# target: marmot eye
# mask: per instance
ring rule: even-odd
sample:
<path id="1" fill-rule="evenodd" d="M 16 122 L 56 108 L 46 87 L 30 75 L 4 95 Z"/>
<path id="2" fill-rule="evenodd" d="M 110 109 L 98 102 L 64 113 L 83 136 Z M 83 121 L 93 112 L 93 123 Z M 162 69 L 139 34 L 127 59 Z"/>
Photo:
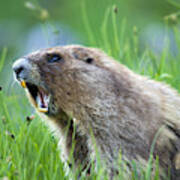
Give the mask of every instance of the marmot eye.
<path id="1" fill-rule="evenodd" d="M 60 61 L 63 59 L 60 55 L 56 54 L 51 54 L 53 55 L 48 55 L 48 63 L 52 63 Z"/>

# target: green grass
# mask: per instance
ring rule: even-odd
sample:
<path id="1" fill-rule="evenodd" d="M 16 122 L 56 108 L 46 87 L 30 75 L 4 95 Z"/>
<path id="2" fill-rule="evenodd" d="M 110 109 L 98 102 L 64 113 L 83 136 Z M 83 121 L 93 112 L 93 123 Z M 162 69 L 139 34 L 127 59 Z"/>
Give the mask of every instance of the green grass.
<path id="1" fill-rule="evenodd" d="M 57 141 L 48 129 L 37 116 L 30 124 L 26 119 L 27 116 L 31 114 L 31 109 L 24 95 L 17 93 L 17 88 L 12 88 L 10 94 L 3 90 L 0 93 L 0 179 L 7 177 L 14 180 L 25 180 L 34 179 L 43 180 L 68 179 L 74 175 L 70 173 L 66 178 L 63 169 L 63 164 L 59 157 L 59 152 L 57 146 Z M 153 53 L 152 50 L 147 47 L 142 50 L 139 45 L 139 38 L 135 27 L 131 37 L 125 37 L 126 25 L 126 20 L 123 21 L 120 27 L 117 27 L 117 23 L 116 15 L 113 8 L 108 8 L 105 14 L 100 31 L 100 36 L 99 41 L 95 39 L 87 17 L 85 4 L 83 4 L 82 12 L 89 39 L 89 45 L 99 47 L 106 51 L 109 54 L 136 72 L 154 79 L 165 82 L 180 90 L 180 41 L 178 28 L 175 24 L 172 28 L 178 48 L 176 56 L 173 56 L 168 45 L 168 36 L 166 37 L 167 45 L 159 55 Z M 133 171 L 132 172 L 132 180 L 138 180 L 138 171 L 141 171 L 142 176 L 141 180 L 159 179 L 158 162 L 158 157 L 155 163 L 157 168 L 153 177 L 151 176 L 152 158 L 150 154 L 149 162 L 145 169 L 140 168 L 136 163 L 132 162 Z M 103 170 L 101 164 L 98 164 L 98 173 L 92 172 L 91 179 L 108 179 Z M 119 160 L 120 173 L 117 179 L 121 180 L 126 179 L 126 172 L 122 170 L 126 168 L 126 167 L 122 160 L 121 161 L 121 154 Z M 6 48 L 1 52 L 0 63 L 0 74 L 1 72 L 6 58 L 7 50 Z M 109 26 L 112 27 L 113 34 L 109 32 Z M 85 176 L 81 179 L 87 179 Z M 152 145 L 152 152 L 154 145 Z"/>

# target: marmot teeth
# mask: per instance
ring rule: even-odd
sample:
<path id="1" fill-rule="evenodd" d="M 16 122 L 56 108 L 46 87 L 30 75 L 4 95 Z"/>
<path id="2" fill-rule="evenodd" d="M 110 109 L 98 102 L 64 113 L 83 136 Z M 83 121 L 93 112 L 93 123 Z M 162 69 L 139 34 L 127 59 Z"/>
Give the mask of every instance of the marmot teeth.
<path id="1" fill-rule="evenodd" d="M 48 112 L 48 108 L 41 108 L 39 107 L 37 108 L 39 112 L 45 113 Z"/>
<path id="2" fill-rule="evenodd" d="M 24 88 L 28 87 L 26 86 L 26 82 L 23 80 L 21 80 L 20 83 L 23 88 Z"/>

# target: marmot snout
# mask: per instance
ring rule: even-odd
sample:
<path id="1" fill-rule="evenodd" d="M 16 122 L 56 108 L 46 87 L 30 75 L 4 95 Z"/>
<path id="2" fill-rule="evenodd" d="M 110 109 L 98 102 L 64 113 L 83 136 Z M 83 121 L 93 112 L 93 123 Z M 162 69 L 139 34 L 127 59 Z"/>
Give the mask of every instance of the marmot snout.
<path id="1" fill-rule="evenodd" d="M 61 147 L 64 153 L 62 158 L 68 160 L 72 145 L 72 134 L 75 133 L 75 145 L 73 153 L 76 166 L 83 165 L 85 168 L 92 159 L 95 150 L 92 138 L 92 132 L 99 152 L 111 176 L 118 168 L 115 161 L 118 157 L 120 150 L 125 160 L 140 162 L 147 162 L 149 157 L 151 145 L 155 135 L 161 127 L 164 127 L 157 139 L 154 151 L 154 157 L 159 156 L 160 167 L 162 170 L 162 175 L 167 174 L 170 167 L 172 179 L 179 178 L 180 162 L 180 96 L 175 90 L 162 83 L 151 80 L 136 74 L 114 60 L 101 51 L 93 48 L 88 48 L 81 46 L 67 46 L 57 47 L 41 50 L 28 55 L 15 62 L 13 66 L 17 79 L 26 88 L 27 94 L 31 102 L 41 116 L 49 121 L 54 123 L 58 137 L 61 137 Z M 67 130 L 68 129 L 67 137 L 65 135 Z M 73 128 L 75 123 L 76 129 Z"/>

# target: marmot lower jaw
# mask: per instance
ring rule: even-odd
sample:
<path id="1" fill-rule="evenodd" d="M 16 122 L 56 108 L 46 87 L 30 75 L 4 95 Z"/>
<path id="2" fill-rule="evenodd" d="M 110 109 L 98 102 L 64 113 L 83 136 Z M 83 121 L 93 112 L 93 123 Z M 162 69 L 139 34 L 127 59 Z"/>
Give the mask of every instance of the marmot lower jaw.
<path id="1" fill-rule="evenodd" d="M 33 102 L 33 103 L 39 112 L 43 112 L 44 113 L 48 112 L 48 107 L 50 100 L 50 94 L 49 94 L 41 87 L 31 83 L 27 82 L 26 82 L 23 80 L 20 81 L 21 86 L 27 90 L 30 95 L 30 97 Z"/>

